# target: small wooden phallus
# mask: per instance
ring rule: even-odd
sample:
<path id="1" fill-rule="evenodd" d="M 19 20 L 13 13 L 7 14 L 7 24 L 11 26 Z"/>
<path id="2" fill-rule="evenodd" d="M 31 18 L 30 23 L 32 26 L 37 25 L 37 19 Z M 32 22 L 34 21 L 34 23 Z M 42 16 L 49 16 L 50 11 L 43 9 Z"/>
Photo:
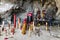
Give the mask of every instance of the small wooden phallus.
<path id="1" fill-rule="evenodd" d="M 46 21 L 46 31 L 48 31 L 48 23 Z"/>
<path id="2" fill-rule="evenodd" d="M 22 34 L 25 35 L 26 33 L 26 22 L 24 22 L 22 28 Z"/>
<path id="3" fill-rule="evenodd" d="M 18 27 L 16 28 L 20 28 L 20 18 L 18 18 Z"/>

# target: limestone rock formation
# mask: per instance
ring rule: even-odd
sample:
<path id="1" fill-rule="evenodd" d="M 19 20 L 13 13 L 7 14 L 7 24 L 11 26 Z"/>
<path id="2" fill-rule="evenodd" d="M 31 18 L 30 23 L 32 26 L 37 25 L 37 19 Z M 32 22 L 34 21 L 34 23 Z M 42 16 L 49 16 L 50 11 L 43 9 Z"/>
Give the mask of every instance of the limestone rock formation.
<path id="1" fill-rule="evenodd" d="M 60 20 L 60 0 L 55 0 L 56 2 L 57 8 L 58 6 L 58 11 L 56 15 L 58 20 L 59 18 Z"/>

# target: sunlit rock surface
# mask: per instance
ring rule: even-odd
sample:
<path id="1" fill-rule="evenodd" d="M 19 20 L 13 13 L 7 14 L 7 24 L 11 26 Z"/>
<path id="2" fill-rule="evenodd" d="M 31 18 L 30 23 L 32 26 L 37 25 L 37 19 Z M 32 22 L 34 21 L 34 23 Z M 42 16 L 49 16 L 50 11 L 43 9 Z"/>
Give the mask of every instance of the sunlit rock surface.
<path id="1" fill-rule="evenodd" d="M 13 6 L 13 4 L 9 3 L 2 3 L 0 2 L 1 3 L 0 6 L 0 14 L 4 14 L 5 11 L 6 13 L 6 11 L 11 9 Z"/>
<path id="2" fill-rule="evenodd" d="M 58 6 L 58 11 L 56 15 L 58 17 L 55 19 L 60 19 L 60 0 L 55 0 L 56 2 L 57 8 Z"/>

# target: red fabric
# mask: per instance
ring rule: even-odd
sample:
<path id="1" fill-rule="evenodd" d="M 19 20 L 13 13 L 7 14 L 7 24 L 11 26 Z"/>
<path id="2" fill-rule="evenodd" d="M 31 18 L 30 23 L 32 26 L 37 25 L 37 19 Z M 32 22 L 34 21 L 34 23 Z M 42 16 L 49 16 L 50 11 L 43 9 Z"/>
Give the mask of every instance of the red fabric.
<path id="1" fill-rule="evenodd" d="M 16 28 L 16 15 L 14 13 L 14 28 Z"/>
<path id="2" fill-rule="evenodd" d="M 13 28 L 12 27 L 11 31 L 14 36 L 15 29 Z"/>
<path id="3" fill-rule="evenodd" d="M 28 16 L 32 16 L 32 12 L 30 12 L 26 15 Z"/>

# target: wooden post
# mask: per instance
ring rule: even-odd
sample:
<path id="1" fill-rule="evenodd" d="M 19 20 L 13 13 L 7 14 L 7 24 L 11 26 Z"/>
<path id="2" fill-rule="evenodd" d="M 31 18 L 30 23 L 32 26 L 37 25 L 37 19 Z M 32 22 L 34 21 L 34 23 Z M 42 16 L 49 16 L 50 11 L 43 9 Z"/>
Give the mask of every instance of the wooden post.
<path id="1" fill-rule="evenodd" d="M 8 26 L 10 30 L 10 28 L 11 22 L 9 20 Z"/>
<path id="2" fill-rule="evenodd" d="M 29 26 L 29 38 L 31 35 L 31 28 Z"/>
<path id="3" fill-rule="evenodd" d="M 34 20 L 33 22 L 33 32 L 34 30 Z"/>
<path id="4" fill-rule="evenodd" d="M 22 28 L 22 34 L 25 35 L 26 33 L 26 22 L 24 22 Z"/>
<path id="5" fill-rule="evenodd" d="M 32 31 L 33 33 L 33 25 L 34 27 L 33 22 L 31 22 L 31 24 L 29 26 L 29 36 L 30 38 Z"/>
<path id="6" fill-rule="evenodd" d="M 20 18 L 18 18 L 18 27 L 16 28 L 20 28 Z"/>
<path id="7" fill-rule="evenodd" d="M 28 33 L 29 31 L 28 35 L 28 39 L 26 40 L 29 40 L 31 35 L 31 30 L 29 26 L 29 30 Z"/>
<path id="8" fill-rule="evenodd" d="M 48 31 L 48 23 L 46 21 L 46 31 Z"/>

